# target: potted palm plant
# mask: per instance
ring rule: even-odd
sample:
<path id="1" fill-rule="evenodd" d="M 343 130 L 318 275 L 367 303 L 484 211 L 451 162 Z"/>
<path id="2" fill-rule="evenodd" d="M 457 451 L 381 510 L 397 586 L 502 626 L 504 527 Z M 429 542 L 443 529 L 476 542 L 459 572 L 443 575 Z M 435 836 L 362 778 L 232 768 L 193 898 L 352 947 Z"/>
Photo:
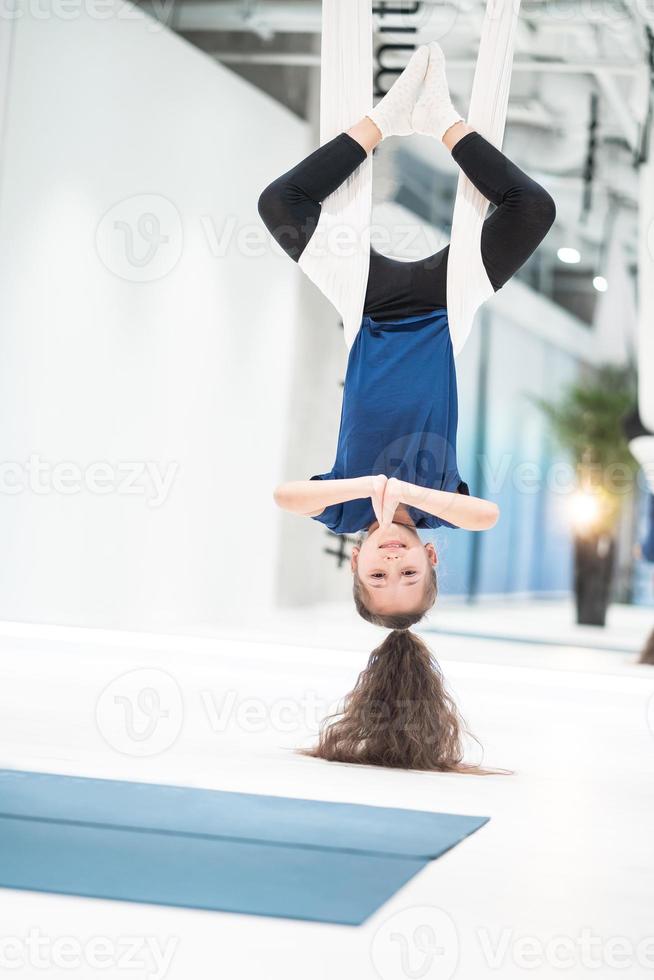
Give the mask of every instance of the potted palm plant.
<path id="1" fill-rule="evenodd" d="M 617 526 L 626 501 L 632 499 L 637 464 L 631 454 L 622 427 L 623 418 L 635 405 L 635 374 L 633 368 L 605 365 L 588 371 L 566 389 L 560 402 L 538 401 L 546 414 L 558 443 L 571 454 L 575 464 L 576 486 L 571 508 L 574 531 L 574 583 L 578 624 L 604 626 L 610 598 L 615 560 Z"/>

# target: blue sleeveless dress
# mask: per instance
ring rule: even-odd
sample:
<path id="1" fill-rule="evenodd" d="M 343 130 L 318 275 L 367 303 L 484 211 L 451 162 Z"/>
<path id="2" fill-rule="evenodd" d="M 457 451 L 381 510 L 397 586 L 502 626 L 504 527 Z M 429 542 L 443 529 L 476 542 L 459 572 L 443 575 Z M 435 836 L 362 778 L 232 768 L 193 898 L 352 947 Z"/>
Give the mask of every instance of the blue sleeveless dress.
<path id="1" fill-rule="evenodd" d="M 468 486 L 462 481 L 457 467 L 456 442 L 458 415 L 456 374 L 446 307 L 440 307 L 427 313 L 378 322 L 365 314 L 348 358 L 336 457 L 330 472 L 313 475 L 310 479 L 344 479 L 382 473 L 419 486 L 469 494 Z M 328 506 L 313 518 L 339 534 L 354 533 L 368 528 L 376 519 L 370 497 Z M 406 509 L 417 528 L 455 527 L 446 521 L 410 506 Z"/>

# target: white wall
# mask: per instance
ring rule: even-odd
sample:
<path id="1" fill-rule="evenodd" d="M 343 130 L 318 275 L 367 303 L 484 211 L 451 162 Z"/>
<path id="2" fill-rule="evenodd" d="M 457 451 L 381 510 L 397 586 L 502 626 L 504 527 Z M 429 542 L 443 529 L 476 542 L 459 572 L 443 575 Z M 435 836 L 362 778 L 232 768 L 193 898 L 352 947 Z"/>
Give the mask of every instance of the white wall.
<path id="1" fill-rule="evenodd" d="M 15 25 L 0 209 L 0 455 L 3 490 L 0 494 L 0 618 L 140 628 L 173 628 L 222 618 L 254 603 L 263 608 L 273 603 L 280 536 L 270 489 L 281 476 L 287 439 L 289 371 L 300 272 L 284 255 L 273 253 L 255 207 L 264 184 L 308 152 L 308 128 L 278 104 L 129 7 L 119 4 L 106 17 L 77 6 L 68 20 L 49 14 L 32 20 L 25 10 Z M 149 506 L 141 493 L 56 492 L 53 465 L 66 463 L 69 488 L 98 460 L 116 467 L 132 460 L 179 466 L 172 490 L 163 506 Z M 262 257 L 245 256 L 233 240 L 224 257 L 213 255 L 207 230 L 234 219 L 237 231 L 249 225 L 265 244 Z M 35 453 L 50 469 L 38 478 L 44 491 L 8 492 L 10 482 L 26 482 L 25 463 Z M 167 239 L 148 252 L 154 226 L 146 214 L 153 214 Z M 125 250 L 129 234 L 134 235 L 132 261 Z"/>

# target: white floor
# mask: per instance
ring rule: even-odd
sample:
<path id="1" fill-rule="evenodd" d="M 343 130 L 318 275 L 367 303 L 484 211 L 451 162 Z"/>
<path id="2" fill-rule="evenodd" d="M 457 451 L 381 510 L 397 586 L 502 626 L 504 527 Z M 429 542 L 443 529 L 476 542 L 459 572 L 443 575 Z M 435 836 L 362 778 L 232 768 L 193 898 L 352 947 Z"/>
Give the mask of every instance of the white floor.
<path id="1" fill-rule="evenodd" d="M 473 731 L 484 744 L 486 762 L 516 770 L 512 776 L 482 777 L 409 773 L 333 765 L 297 756 L 292 749 L 309 741 L 318 720 L 351 685 L 381 633 L 334 607 L 283 615 L 246 629 L 171 637 L 13 624 L 0 626 L 0 766 L 489 815 L 489 825 L 423 871 L 362 927 L 355 928 L 77 899 L 0 890 L 0 973 L 20 977 L 136 978 L 182 980 L 346 980 L 426 978 L 476 980 L 486 977 L 646 977 L 654 967 L 654 668 L 637 665 L 634 657 L 654 619 L 654 610 L 615 609 L 607 632 L 577 630 L 567 604 L 532 603 L 519 606 L 446 607 L 434 625 L 449 632 L 427 634 Z"/>

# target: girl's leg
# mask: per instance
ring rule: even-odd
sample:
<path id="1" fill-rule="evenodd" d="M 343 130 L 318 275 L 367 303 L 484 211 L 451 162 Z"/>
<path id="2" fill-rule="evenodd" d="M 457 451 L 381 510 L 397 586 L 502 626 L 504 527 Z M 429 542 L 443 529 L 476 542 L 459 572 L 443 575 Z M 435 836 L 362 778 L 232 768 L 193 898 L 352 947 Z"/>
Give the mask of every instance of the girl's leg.
<path id="1" fill-rule="evenodd" d="M 552 198 L 544 188 L 534 181 L 480 134 L 465 124 L 451 105 L 443 52 L 437 42 L 431 42 L 429 63 L 423 95 L 413 114 L 415 127 L 439 137 L 451 152 L 454 159 L 474 185 L 497 208 L 484 222 L 481 239 L 481 253 L 488 276 L 495 290 L 499 289 L 524 263 L 539 245 L 554 221 L 556 209 Z"/>
<path id="2" fill-rule="evenodd" d="M 297 262 L 316 228 L 321 212 L 321 202 L 341 185 L 362 163 L 381 137 L 377 127 L 365 116 L 359 123 L 321 146 L 290 170 L 279 177 L 265 188 L 258 199 L 259 214 L 267 228 L 286 253 Z"/>
<path id="3" fill-rule="evenodd" d="M 458 142 L 466 135 L 476 131 L 461 120 L 448 128 L 443 134 L 442 141 L 446 147 L 451 152 Z"/>
<path id="4" fill-rule="evenodd" d="M 484 221 L 481 238 L 481 254 L 488 277 L 495 291 L 502 287 L 533 253 L 550 229 L 556 214 L 554 201 L 546 190 L 521 170 L 500 151 L 477 132 L 462 122 L 451 126 L 443 135 L 443 143 L 451 150 L 452 156 L 474 185 L 497 208 Z M 446 305 L 447 266 L 449 257 L 449 244 L 437 252 L 419 261 L 403 263 L 404 268 L 398 268 L 396 275 L 408 278 L 404 293 L 410 293 L 411 309 L 406 311 L 419 313 Z M 393 281 L 393 270 L 385 267 L 394 260 L 385 259 L 369 290 L 371 307 L 386 309 L 389 305 L 386 293 Z"/>
<path id="5" fill-rule="evenodd" d="M 496 208 L 484 221 L 481 237 L 481 254 L 488 277 L 495 291 L 502 287 L 535 251 L 554 221 L 556 211 L 554 201 L 546 190 L 526 174 L 480 134 L 465 124 L 451 102 L 445 68 L 445 58 L 439 44 L 432 41 L 429 46 L 429 62 L 422 94 L 411 115 L 413 130 L 434 136 L 444 142 L 457 163 L 475 186 Z M 447 267 L 450 249 L 446 247 L 418 262 L 401 263 L 373 252 L 365 308 L 374 316 L 395 315 L 398 306 L 405 308 L 406 314 L 423 312 L 446 304 Z"/>
<path id="6" fill-rule="evenodd" d="M 461 124 L 453 126 L 445 135 L 443 141 L 447 146 L 449 137 L 453 158 L 475 186 L 496 208 L 484 221 L 481 238 L 482 259 L 490 281 L 495 291 L 501 288 L 530 257 L 544 238 L 555 220 L 556 209 L 554 200 L 544 188 L 531 178 L 479 133 Z"/>
<path id="7" fill-rule="evenodd" d="M 381 101 L 365 116 L 346 132 L 342 133 L 315 151 L 295 167 L 271 183 L 261 194 L 258 204 L 259 214 L 271 233 L 289 256 L 298 261 L 318 223 L 322 201 L 351 175 L 382 138 L 392 135 L 413 132 L 411 120 L 413 109 L 429 63 L 429 47 L 423 44 L 413 54 L 404 70 Z"/>
<path id="8" fill-rule="evenodd" d="M 382 139 L 382 134 L 378 127 L 368 116 L 364 116 L 361 120 L 348 130 L 347 134 L 360 143 L 367 152 L 371 152 Z"/>

